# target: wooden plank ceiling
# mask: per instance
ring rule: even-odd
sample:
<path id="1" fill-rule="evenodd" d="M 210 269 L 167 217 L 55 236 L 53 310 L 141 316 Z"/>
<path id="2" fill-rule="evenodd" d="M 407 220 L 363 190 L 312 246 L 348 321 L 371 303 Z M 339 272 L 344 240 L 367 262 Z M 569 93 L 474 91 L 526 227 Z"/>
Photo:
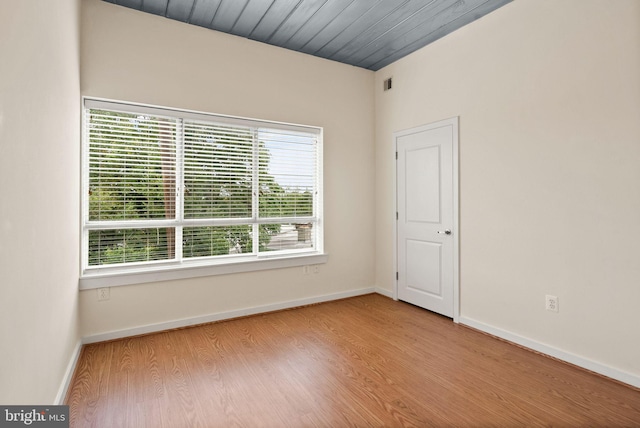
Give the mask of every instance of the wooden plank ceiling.
<path id="1" fill-rule="evenodd" d="M 332 60 L 375 71 L 397 60 L 508 3 L 513 0 L 103 0 L 109 2 L 180 21 Z"/>

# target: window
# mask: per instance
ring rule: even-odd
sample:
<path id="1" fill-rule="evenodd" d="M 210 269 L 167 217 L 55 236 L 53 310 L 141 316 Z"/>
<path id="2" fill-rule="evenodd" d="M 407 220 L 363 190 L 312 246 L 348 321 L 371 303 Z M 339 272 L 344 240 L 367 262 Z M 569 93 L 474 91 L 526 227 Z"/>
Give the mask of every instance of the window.
<path id="1" fill-rule="evenodd" d="M 154 272 L 153 280 L 161 279 L 154 273 L 209 266 L 238 265 L 276 259 L 291 259 L 322 254 L 322 196 L 321 191 L 322 129 L 313 127 L 285 124 L 91 99 L 84 100 L 83 206 L 83 288 L 106 285 L 90 278 Z M 279 267 L 284 265 L 263 263 L 244 270 Z M 128 277 L 124 283 L 138 282 Z M 303 260 L 292 264 L 310 264 Z M 201 274 L 217 273 L 209 270 Z"/>

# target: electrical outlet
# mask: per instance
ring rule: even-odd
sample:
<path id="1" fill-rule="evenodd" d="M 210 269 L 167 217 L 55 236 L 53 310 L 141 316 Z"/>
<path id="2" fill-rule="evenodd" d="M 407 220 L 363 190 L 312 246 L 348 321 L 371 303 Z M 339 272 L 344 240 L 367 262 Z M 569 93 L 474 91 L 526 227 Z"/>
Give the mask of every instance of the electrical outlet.
<path id="1" fill-rule="evenodd" d="M 304 266 L 303 267 L 303 273 L 304 275 L 308 275 L 310 272 L 310 266 L 306 265 Z"/>
<path id="2" fill-rule="evenodd" d="M 98 301 L 102 301 L 109 300 L 110 298 L 110 288 L 106 287 L 104 288 L 100 288 L 97 290 L 98 294 Z"/>
<path id="3" fill-rule="evenodd" d="M 313 272 L 314 274 L 318 274 L 319 272 L 319 267 L 320 266 L 316 265 L 311 266 L 313 267 Z"/>
<path id="4" fill-rule="evenodd" d="M 550 295 L 546 295 L 545 298 L 545 306 L 546 310 L 556 312 L 560 311 L 559 310 L 558 301 L 558 297 L 556 296 Z"/>

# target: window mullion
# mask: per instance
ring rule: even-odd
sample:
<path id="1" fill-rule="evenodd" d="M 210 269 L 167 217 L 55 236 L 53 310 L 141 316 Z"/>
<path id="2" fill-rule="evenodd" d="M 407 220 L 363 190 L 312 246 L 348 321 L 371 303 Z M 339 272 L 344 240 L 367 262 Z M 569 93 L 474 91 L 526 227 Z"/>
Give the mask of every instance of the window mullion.
<path id="1" fill-rule="evenodd" d="M 84 272 L 89 266 L 89 257 L 87 256 L 89 252 L 89 230 L 84 226 L 89 222 L 90 190 L 90 185 L 89 181 L 90 173 L 90 142 L 89 133 L 90 109 L 84 109 L 83 120 L 82 143 L 82 184 L 82 195 L 81 199 L 82 203 L 82 219 L 83 221 L 81 229 L 81 248 L 83 256 L 81 263 L 81 271 Z"/>
<path id="2" fill-rule="evenodd" d="M 314 146 L 315 156 L 314 187 L 312 203 L 312 212 L 314 217 L 316 218 L 314 232 L 314 241 L 316 244 L 316 248 L 322 251 L 324 246 L 323 239 L 323 233 L 320 232 L 325 227 L 321 223 L 324 217 L 323 208 L 324 204 L 323 197 L 323 178 L 322 174 L 323 168 L 323 160 L 322 145 L 317 137 L 315 137 Z"/>
<path id="3" fill-rule="evenodd" d="M 259 213 L 259 148 L 258 129 L 254 127 L 252 132 L 253 138 L 252 145 L 253 149 L 252 164 L 252 238 L 252 250 L 253 254 L 258 254 L 259 250 L 259 227 L 258 223 Z"/>
<path id="4" fill-rule="evenodd" d="M 175 229 L 175 241 L 174 245 L 175 257 L 176 261 L 182 261 L 183 255 L 183 231 L 184 209 L 184 150 L 185 134 L 184 119 L 179 119 L 177 123 L 176 136 L 176 184 L 177 184 L 175 192 L 176 196 L 176 200 L 175 204 L 176 208 L 176 220 L 178 224 Z"/>

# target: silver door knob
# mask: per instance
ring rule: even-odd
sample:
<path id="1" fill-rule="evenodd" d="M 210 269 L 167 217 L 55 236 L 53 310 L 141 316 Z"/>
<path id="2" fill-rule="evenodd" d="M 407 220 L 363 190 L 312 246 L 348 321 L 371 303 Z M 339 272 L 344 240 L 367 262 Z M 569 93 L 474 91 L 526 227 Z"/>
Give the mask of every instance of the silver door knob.
<path id="1" fill-rule="evenodd" d="M 443 231 L 437 231 L 438 234 L 442 234 L 451 235 L 451 230 L 447 229 Z"/>

